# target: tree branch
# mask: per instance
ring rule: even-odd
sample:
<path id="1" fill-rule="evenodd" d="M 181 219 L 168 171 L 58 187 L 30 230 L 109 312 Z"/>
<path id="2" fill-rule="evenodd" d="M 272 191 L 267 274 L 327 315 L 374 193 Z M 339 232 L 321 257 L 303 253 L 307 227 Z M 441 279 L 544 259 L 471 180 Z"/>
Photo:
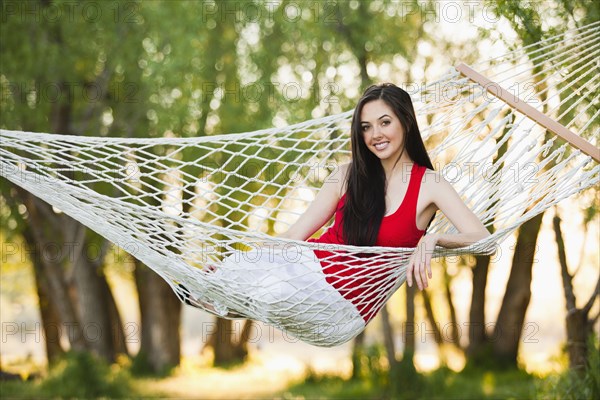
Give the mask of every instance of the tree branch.
<path id="1" fill-rule="evenodd" d="M 600 293 L 600 277 L 599 277 L 595 288 L 593 292 L 585 305 L 582 310 L 585 314 L 589 313 L 589 312 L 593 305 L 596 299 Z"/>
<path id="2" fill-rule="evenodd" d="M 566 258 L 565 246 L 560 225 L 561 220 L 558 214 L 558 211 L 555 207 L 555 215 L 553 219 L 553 226 L 555 234 L 558 251 L 558 255 L 561 268 L 561 272 L 563 283 L 563 289 L 564 289 L 567 311 L 576 310 L 576 299 L 573 290 L 572 277 L 569 273 Z"/>
<path id="3" fill-rule="evenodd" d="M 387 309 L 387 305 L 384 305 L 381 310 L 382 324 L 384 338 L 384 342 L 389 364 L 391 369 L 395 368 L 398 361 L 397 361 L 395 353 L 395 347 L 393 339 L 393 331 L 392 327 L 390 323 L 390 317 Z"/>
<path id="4" fill-rule="evenodd" d="M 457 329 L 459 325 L 457 319 L 456 309 L 454 304 L 450 287 L 450 276 L 445 268 L 444 271 L 444 286 L 446 299 L 449 307 L 452 326 L 452 331 L 451 335 L 452 343 L 454 343 L 458 349 L 464 350 L 460 343 L 460 336 Z"/>
<path id="5" fill-rule="evenodd" d="M 583 237 L 581 242 L 581 246 L 579 258 L 577 264 L 575 271 L 573 271 L 573 276 L 575 276 L 583 265 L 584 265 L 583 261 L 586 248 L 586 244 L 589 230 L 588 227 L 588 223 L 583 222 Z"/>
<path id="6" fill-rule="evenodd" d="M 591 318 L 589 321 L 589 325 L 592 326 L 594 325 L 599 318 L 600 316 L 600 310 L 599 310 L 595 317 Z"/>
<path id="7" fill-rule="evenodd" d="M 442 344 L 443 340 L 441 332 L 438 324 L 436 320 L 429 295 L 426 291 L 421 291 L 421 293 L 426 310 L 427 318 L 434 331 L 434 335 L 435 341 L 438 345 Z"/>

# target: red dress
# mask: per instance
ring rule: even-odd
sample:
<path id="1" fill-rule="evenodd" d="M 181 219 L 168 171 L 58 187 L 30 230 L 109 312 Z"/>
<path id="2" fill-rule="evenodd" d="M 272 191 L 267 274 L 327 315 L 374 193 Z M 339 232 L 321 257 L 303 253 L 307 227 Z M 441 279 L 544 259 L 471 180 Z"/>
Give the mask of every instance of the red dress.
<path id="1" fill-rule="evenodd" d="M 387 297 L 381 295 L 392 289 L 396 282 L 383 279 L 386 271 L 381 269 L 375 274 L 374 270 L 381 261 L 375 262 L 366 255 L 361 259 L 337 254 L 324 250 L 314 250 L 315 254 L 319 259 L 328 283 L 338 290 L 343 297 L 355 305 L 367 324 L 379 310 Z M 411 170 L 407 192 L 398 209 L 392 214 L 383 217 L 375 246 L 396 247 L 415 247 L 425 231 L 417 228 L 416 223 L 416 206 L 423 176 L 427 168 L 413 163 Z M 345 202 L 346 194 L 341 197 L 336 210 L 334 224 L 320 237 L 316 239 L 308 239 L 309 242 L 334 245 L 339 244 L 344 244 L 342 232 L 343 222 L 343 206 Z"/>

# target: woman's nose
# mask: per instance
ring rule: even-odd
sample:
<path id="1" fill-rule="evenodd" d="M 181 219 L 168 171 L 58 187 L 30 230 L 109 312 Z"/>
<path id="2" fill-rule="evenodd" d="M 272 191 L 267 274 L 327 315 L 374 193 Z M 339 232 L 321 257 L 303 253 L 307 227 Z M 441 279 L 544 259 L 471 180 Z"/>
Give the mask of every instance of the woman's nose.
<path id="1" fill-rule="evenodd" d="M 382 134 L 380 127 L 376 126 L 374 126 L 372 130 L 372 136 L 374 139 L 379 138 L 383 135 Z"/>

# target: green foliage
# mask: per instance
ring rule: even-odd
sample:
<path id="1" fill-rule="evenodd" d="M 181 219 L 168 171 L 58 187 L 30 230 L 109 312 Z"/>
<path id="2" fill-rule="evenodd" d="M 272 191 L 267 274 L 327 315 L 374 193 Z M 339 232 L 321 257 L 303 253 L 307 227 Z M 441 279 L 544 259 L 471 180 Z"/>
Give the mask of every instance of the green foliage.
<path id="1" fill-rule="evenodd" d="M 107 397 L 114 398 L 131 396 L 131 390 L 129 374 L 117 364 L 109 365 L 89 353 L 82 353 L 72 352 L 67 354 L 65 358 L 52 367 L 47 378 L 40 384 L 40 393 L 49 397 L 78 398 L 88 398 Z"/>
<path id="2" fill-rule="evenodd" d="M 600 2 L 583 0 L 556 0 L 543 2 L 526 2 L 507 0 L 487 1 L 487 3 L 494 13 L 505 18 L 513 28 L 524 45 L 530 45 L 573 28 L 596 22 L 600 13 Z M 583 67 L 574 59 L 571 69 L 578 72 L 577 78 L 557 83 L 561 99 L 561 108 L 557 113 L 560 117 L 559 122 L 566 124 L 571 121 L 583 112 L 591 118 L 599 109 L 593 105 L 589 105 L 589 100 L 584 97 L 582 103 L 582 96 L 570 96 L 574 92 L 579 93 L 589 86 L 591 80 L 595 78 L 595 74 L 588 74 L 588 69 Z M 540 75 L 534 80 L 541 90 L 545 86 L 542 67 L 538 67 L 533 71 Z M 521 43 L 508 44 L 510 48 L 515 46 L 520 47 Z M 531 52 L 539 51 L 538 47 L 534 46 Z M 577 124 L 573 127 L 577 132 Z M 536 57 L 533 52 L 530 57 Z"/>
<path id="3" fill-rule="evenodd" d="M 516 399 L 535 397 L 535 377 L 526 373 L 525 371 L 516 369 L 500 371 L 480 370 L 473 369 L 457 373 L 443 367 L 426 376 L 424 390 L 421 394 L 421 398 L 448 398 L 481 399 L 511 398 Z"/>
<path id="4" fill-rule="evenodd" d="M 100 398 L 131 398 L 134 393 L 131 379 L 125 365 L 114 364 L 110 365 L 90 353 L 76 352 L 70 352 L 52 366 L 46 378 L 34 381 L 20 381 L 2 382 L 1 391 L 2 397 L 11 398 L 79 398 L 83 399 Z"/>
<path id="5" fill-rule="evenodd" d="M 393 391 L 383 385 L 379 385 L 369 378 L 357 380 L 346 381 L 339 377 L 324 376 L 320 377 L 309 375 L 305 382 L 291 388 L 283 397 L 292 398 L 299 396 L 307 398 L 320 398 L 324 399 L 351 398 L 422 399 L 459 399 L 463 400 L 472 399 L 512 399 L 535 398 L 536 392 L 535 378 L 523 371 L 517 370 L 496 372 L 472 369 L 468 371 L 454 372 L 446 367 L 442 367 L 428 374 L 421 374 L 416 371 L 407 363 L 400 363 L 395 375 L 390 375 L 390 379 L 399 379 L 398 383 Z"/>
<path id="6" fill-rule="evenodd" d="M 570 369 L 559 375 L 551 376 L 540 383 L 538 389 L 538 399 L 548 399 L 548 398 L 569 400 L 590 399 L 596 399 L 600 398 L 600 351 L 598 337 L 590 337 L 588 344 L 588 364 L 584 371 L 574 371 Z"/>
<path id="7" fill-rule="evenodd" d="M 493 343 L 487 342 L 481 345 L 476 351 L 469 355 L 465 369 L 467 371 L 473 370 L 474 371 L 482 370 L 489 371 L 515 370 L 516 366 L 510 357 L 505 357 L 504 355 L 500 355 L 494 352 Z"/>
<path id="8" fill-rule="evenodd" d="M 423 376 L 417 372 L 416 368 L 415 368 L 412 355 L 405 352 L 403 360 L 398 363 L 389 373 L 390 385 L 390 391 L 393 398 L 412 399 L 420 398 L 420 394 L 426 389 L 426 383 Z"/>
<path id="9" fill-rule="evenodd" d="M 489 369 L 471 365 L 459 372 L 453 371 L 446 367 L 441 367 L 434 371 L 424 374 L 418 373 L 411 362 L 400 362 L 395 371 L 387 371 L 380 362 L 383 353 L 381 348 L 376 346 L 369 347 L 361 358 L 364 373 L 359 379 L 345 380 L 337 376 L 321 375 L 309 372 L 304 382 L 289 389 L 283 398 L 293 398 L 297 396 L 303 396 L 307 398 L 366 398 L 415 399 L 519 399 L 523 398 L 540 399 L 557 399 L 572 400 L 600 398 L 600 351 L 598 338 L 594 337 L 589 344 L 589 355 L 588 366 L 584 372 L 566 371 L 559 375 L 540 378 L 518 369 Z"/>
<path id="10" fill-rule="evenodd" d="M 139 377 L 143 377 L 154 376 L 156 375 L 151 366 L 147 358 L 147 355 L 141 350 L 135 357 L 133 357 L 131 366 L 130 371 L 133 376 Z"/>
<path id="11" fill-rule="evenodd" d="M 152 366 L 148 358 L 148 354 L 140 350 L 137 355 L 133 357 L 129 371 L 132 376 L 139 377 L 149 377 L 162 378 L 167 377 L 174 373 L 176 365 L 167 365 L 160 370 L 156 371 Z"/>
<path id="12" fill-rule="evenodd" d="M 354 380 L 368 380 L 378 385 L 384 384 L 387 380 L 387 372 L 388 368 L 387 364 L 387 360 L 384 347 L 380 344 L 375 344 L 370 346 L 360 348 L 355 353 L 353 359 L 353 363 L 355 366 L 355 372 L 356 376 L 352 376 Z"/>
<path id="13" fill-rule="evenodd" d="M 290 387 L 283 392 L 266 397 L 289 399 L 301 398 L 320 399 L 474 399 L 591 399 L 598 398 L 600 383 L 600 356 L 597 337 L 590 345 L 590 364 L 585 373 L 580 375 L 568 371 L 562 374 L 545 378 L 540 378 L 520 370 L 510 370 L 498 371 L 470 368 L 457 373 L 444 366 L 428 373 L 418 373 L 410 363 L 400 363 L 397 370 L 390 372 L 385 368 L 383 348 L 376 346 L 368 347 L 365 351 L 364 366 L 373 366 L 361 379 L 346 379 L 329 373 L 321 374 L 309 369 L 303 381 Z M 128 376 L 133 366 L 107 365 L 88 354 L 70 353 L 53 368 L 47 378 L 41 382 L 30 381 L 2 382 L 2 396 L 13 398 L 119 398 L 178 397 L 163 384 L 172 378 L 151 379 Z M 215 377 L 208 377 L 199 371 L 197 376 L 189 376 L 185 379 L 208 379 L 212 381 Z M 218 373 L 219 379 L 226 379 L 222 373 Z M 395 379 L 398 383 L 396 387 L 392 384 Z"/>
<path id="14" fill-rule="evenodd" d="M 379 399 L 388 397 L 385 388 L 376 383 L 376 379 L 366 378 L 347 380 L 335 375 L 325 374 L 319 374 L 309 369 L 304 382 L 292 387 L 281 396 L 285 399 L 289 398 L 292 399 L 298 396 L 311 399 L 315 398 L 373 399 Z"/>

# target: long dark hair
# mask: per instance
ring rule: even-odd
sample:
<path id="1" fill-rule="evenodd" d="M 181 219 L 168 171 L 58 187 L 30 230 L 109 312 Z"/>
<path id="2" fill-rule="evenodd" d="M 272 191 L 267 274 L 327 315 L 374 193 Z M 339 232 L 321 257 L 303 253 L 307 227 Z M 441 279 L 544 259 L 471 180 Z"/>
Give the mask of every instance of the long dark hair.
<path id="1" fill-rule="evenodd" d="M 347 185 L 346 198 L 343 212 L 344 216 L 343 225 L 344 239 L 347 244 L 355 245 L 370 246 L 375 244 L 381 223 L 386 211 L 385 202 L 386 179 L 383 167 L 378 157 L 369 150 L 364 141 L 361 126 L 361 115 L 364 105 L 372 101 L 381 99 L 391 108 L 403 127 L 404 133 L 404 149 L 412 161 L 417 164 L 433 170 L 433 166 L 425 148 L 418 126 L 414 109 L 410 96 L 407 92 L 391 83 L 378 84 L 367 88 L 358 102 L 353 115 L 351 126 L 352 161 L 347 176 Z"/>

